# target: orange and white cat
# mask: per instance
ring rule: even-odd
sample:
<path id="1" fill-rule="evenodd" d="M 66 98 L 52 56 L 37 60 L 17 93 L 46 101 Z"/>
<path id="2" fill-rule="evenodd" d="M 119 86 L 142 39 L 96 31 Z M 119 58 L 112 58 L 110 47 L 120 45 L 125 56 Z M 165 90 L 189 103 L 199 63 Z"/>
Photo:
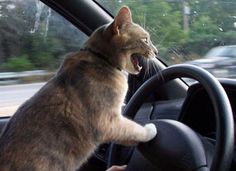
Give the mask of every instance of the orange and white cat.
<path id="1" fill-rule="evenodd" d="M 156 48 L 152 44 L 149 34 L 140 26 L 132 22 L 131 13 L 128 7 L 122 7 L 112 23 L 103 26 L 99 28 L 93 33 L 85 44 L 83 49 L 76 53 L 68 55 L 65 59 L 57 73 L 44 87 L 18 109 L 5 128 L 1 135 L 0 142 L 0 171 L 20 171 L 24 170 L 45 171 L 74 171 L 81 166 L 93 152 L 99 143 L 110 142 L 114 142 L 126 145 L 132 145 L 141 142 L 147 142 L 156 136 L 156 129 L 153 124 L 149 124 L 142 126 L 122 116 L 121 109 L 128 88 L 127 79 L 121 71 L 124 70 L 131 74 L 138 74 L 142 68 L 139 65 L 139 57 L 151 58 L 155 56 L 157 52 Z"/>

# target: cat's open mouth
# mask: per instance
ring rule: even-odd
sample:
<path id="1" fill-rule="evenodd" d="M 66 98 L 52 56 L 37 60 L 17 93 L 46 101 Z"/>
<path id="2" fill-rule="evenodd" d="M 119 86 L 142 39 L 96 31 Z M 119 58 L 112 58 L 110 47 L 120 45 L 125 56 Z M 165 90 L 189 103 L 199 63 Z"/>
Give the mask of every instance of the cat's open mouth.
<path id="1" fill-rule="evenodd" d="M 131 61 L 136 71 L 140 72 L 142 68 L 139 64 L 139 59 L 142 57 L 140 55 L 136 54 L 132 54 L 131 57 Z"/>

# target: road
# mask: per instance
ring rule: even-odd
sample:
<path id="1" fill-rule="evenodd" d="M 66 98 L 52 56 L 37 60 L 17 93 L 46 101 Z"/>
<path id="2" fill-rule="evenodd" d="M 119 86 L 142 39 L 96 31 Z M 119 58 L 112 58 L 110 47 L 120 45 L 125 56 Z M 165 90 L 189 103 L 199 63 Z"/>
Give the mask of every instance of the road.
<path id="1" fill-rule="evenodd" d="M 0 86 L 0 116 L 8 116 L 12 115 L 21 104 L 28 99 L 40 89 L 45 83 L 34 83 L 32 84 L 20 84 L 16 85 Z"/>

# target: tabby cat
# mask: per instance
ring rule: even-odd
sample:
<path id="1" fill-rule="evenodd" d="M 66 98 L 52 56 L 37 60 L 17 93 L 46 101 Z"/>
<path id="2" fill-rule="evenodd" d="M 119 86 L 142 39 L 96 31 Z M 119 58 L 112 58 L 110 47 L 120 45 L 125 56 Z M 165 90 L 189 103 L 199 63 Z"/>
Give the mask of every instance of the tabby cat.
<path id="1" fill-rule="evenodd" d="M 155 56 L 157 51 L 151 42 L 149 34 L 142 28 L 138 25 L 132 22 L 131 13 L 128 7 L 122 7 L 112 23 L 103 26 L 97 29 L 91 36 L 79 52 L 68 55 L 59 69 L 56 75 L 31 98 L 27 101 L 18 109 L 5 128 L 1 135 L 0 142 L 0 171 L 74 171 L 80 167 L 94 151 L 97 145 L 104 142 L 114 142 L 126 145 L 133 145 L 139 142 L 147 142 L 156 136 L 156 129 L 153 124 L 149 124 L 142 126 L 126 118 L 121 115 L 121 109 L 127 90 L 127 79 L 121 70 L 124 70 L 131 74 L 138 74 L 141 69 L 138 58 L 142 57 L 151 58 Z"/>

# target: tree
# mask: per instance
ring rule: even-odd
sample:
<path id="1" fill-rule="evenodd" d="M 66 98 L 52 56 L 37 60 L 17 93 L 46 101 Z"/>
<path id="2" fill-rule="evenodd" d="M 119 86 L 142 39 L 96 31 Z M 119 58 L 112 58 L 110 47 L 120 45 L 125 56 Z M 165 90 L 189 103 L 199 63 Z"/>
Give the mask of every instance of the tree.
<path id="1" fill-rule="evenodd" d="M 6 0 L 0 2 L 1 7 L 0 12 L 0 35 L 1 33 L 0 42 L 0 61 L 2 65 L 0 65 L 0 71 L 6 71 L 16 70 L 18 69 L 13 67 L 18 67 L 23 68 L 16 64 L 16 63 L 27 64 L 28 61 L 34 67 L 38 69 L 44 69 L 55 70 L 59 65 L 64 55 L 69 52 L 78 50 L 87 38 L 87 36 L 85 35 L 66 20 L 55 12 L 37 0 Z M 10 63 L 14 63 L 11 67 L 5 67 Z M 21 58 L 26 55 L 28 58 Z M 15 59 L 19 57 L 19 61 Z"/>
<path id="2" fill-rule="evenodd" d="M 188 40 L 184 47 L 189 53 L 193 53 L 197 54 L 201 56 L 205 54 L 210 48 L 221 45 L 236 44 L 236 29 L 233 25 L 236 19 L 232 16 L 236 16 L 235 8 L 235 4 L 234 0 L 229 0 L 225 2 L 218 0 L 200 0 L 198 1 L 194 1 L 190 3 L 191 8 L 192 10 L 192 14 L 190 20 L 190 28 Z"/>
<path id="3" fill-rule="evenodd" d="M 187 35 L 183 32 L 181 24 L 181 18 L 182 20 L 181 12 L 173 8 L 170 3 L 168 3 L 164 0 L 157 0 L 153 1 L 147 0 L 135 0 L 137 1 L 129 0 L 99 0 L 98 2 L 105 6 L 108 9 L 115 15 L 121 6 L 126 5 L 131 9 L 133 18 L 134 21 L 139 24 L 143 27 L 150 33 L 152 41 L 158 48 L 161 55 L 165 60 L 169 60 L 168 52 L 177 48 L 182 45 L 186 41 Z"/>
<path id="4" fill-rule="evenodd" d="M 4 68 L 8 70 L 15 71 L 21 71 L 30 70 L 34 69 L 34 66 L 33 65 L 28 58 L 28 56 L 26 55 L 21 55 L 23 56 L 9 58 L 2 66 Z"/>

